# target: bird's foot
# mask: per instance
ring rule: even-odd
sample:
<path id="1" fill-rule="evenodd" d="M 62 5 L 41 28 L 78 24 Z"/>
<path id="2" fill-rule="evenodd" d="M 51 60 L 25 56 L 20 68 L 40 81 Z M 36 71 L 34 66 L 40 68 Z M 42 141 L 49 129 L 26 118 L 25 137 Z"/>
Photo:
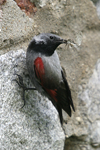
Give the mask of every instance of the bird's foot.
<path id="1" fill-rule="evenodd" d="M 25 105 L 25 91 L 28 90 L 36 90 L 36 88 L 28 88 L 24 85 L 23 81 L 23 77 L 21 75 L 15 74 L 13 74 L 18 76 L 18 81 L 17 79 L 13 79 L 13 81 L 15 81 L 19 86 L 20 87 L 23 89 L 23 97 L 22 95 L 24 103 L 22 107 L 21 107 L 22 109 Z"/>

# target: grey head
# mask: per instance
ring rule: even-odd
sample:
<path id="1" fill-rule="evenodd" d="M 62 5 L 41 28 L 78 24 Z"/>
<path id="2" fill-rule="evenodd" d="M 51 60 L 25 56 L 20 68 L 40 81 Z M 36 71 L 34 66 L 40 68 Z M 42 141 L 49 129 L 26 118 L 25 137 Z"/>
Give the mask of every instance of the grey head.
<path id="1" fill-rule="evenodd" d="M 32 51 L 30 52 L 34 51 L 38 53 L 41 53 L 48 56 L 52 55 L 58 46 L 63 43 L 67 43 L 67 40 L 62 39 L 62 38 L 57 35 L 49 33 L 43 33 L 41 34 L 40 34 L 36 36 L 34 36 L 34 37 L 30 43 L 28 49 L 28 51 Z"/>

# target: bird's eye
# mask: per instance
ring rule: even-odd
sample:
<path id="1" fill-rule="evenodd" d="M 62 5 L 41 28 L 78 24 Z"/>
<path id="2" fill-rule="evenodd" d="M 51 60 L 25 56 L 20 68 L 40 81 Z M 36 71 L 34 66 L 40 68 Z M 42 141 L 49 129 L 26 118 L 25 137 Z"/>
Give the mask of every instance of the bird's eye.
<path id="1" fill-rule="evenodd" d="M 50 36 L 50 39 L 53 39 L 53 36 Z"/>

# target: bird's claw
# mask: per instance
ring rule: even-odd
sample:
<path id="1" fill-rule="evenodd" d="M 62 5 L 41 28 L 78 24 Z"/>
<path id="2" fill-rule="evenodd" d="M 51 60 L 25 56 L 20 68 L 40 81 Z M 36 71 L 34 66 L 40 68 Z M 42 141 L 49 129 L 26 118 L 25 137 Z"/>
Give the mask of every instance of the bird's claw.
<path id="1" fill-rule="evenodd" d="M 18 82 L 15 78 L 13 81 L 15 81 L 21 88 L 26 89 L 26 86 L 24 85 L 22 76 L 21 76 L 17 74 L 13 74 L 18 76 Z"/>
<path id="2" fill-rule="evenodd" d="M 36 90 L 36 88 L 28 88 L 24 85 L 23 81 L 23 77 L 22 76 L 15 73 L 16 74 L 13 74 L 18 76 L 18 80 L 14 79 L 11 81 L 15 81 L 23 90 L 23 97 L 22 95 L 24 103 L 22 107 L 21 107 L 22 109 L 25 105 L 25 91 L 28 90 Z"/>
<path id="3" fill-rule="evenodd" d="M 13 81 L 15 81 L 23 90 L 23 99 L 24 103 L 22 107 L 21 106 L 21 110 L 25 105 L 25 90 L 27 89 L 23 82 L 23 80 L 22 76 L 19 75 L 15 73 L 16 74 L 13 74 L 18 76 L 18 81 L 17 79 L 13 79 Z"/>

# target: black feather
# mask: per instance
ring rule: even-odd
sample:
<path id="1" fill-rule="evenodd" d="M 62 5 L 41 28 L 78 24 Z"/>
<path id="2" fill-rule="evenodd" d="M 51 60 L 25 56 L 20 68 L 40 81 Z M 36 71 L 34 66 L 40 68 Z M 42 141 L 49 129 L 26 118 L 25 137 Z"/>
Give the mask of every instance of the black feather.
<path id="1" fill-rule="evenodd" d="M 71 92 L 69 86 L 65 77 L 63 71 L 61 71 L 64 83 L 65 83 L 67 95 L 69 100 L 69 104 L 71 105 L 74 111 L 75 111 L 74 105 L 72 99 Z"/>

